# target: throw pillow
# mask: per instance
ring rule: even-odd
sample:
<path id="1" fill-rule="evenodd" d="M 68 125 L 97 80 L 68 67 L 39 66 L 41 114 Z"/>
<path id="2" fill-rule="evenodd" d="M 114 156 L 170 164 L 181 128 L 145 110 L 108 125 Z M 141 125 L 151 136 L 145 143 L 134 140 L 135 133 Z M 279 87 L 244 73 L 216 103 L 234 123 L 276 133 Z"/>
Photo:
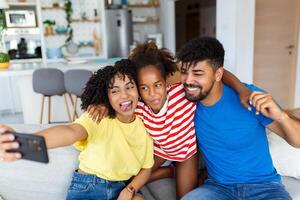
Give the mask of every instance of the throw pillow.
<path id="1" fill-rule="evenodd" d="M 300 149 L 296 148 L 293 147 L 286 142 L 286 141 L 276 134 L 271 132 L 268 135 L 269 144 L 270 148 L 270 152 L 272 157 L 273 163 L 279 174 L 283 176 L 288 176 L 296 178 L 300 180 Z"/>

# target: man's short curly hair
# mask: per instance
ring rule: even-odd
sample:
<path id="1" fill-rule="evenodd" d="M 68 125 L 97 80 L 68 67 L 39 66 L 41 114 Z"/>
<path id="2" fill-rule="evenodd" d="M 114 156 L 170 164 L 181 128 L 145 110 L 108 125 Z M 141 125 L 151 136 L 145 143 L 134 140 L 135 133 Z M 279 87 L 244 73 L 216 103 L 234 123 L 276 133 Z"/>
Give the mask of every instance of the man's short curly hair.
<path id="1" fill-rule="evenodd" d="M 217 39 L 210 37 L 199 37 L 193 39 L 186 43 L 186 45 L 178 52 L 177 56 L 177 60 L 183 64 L 187 64 L 188 67 L 196 65 L 197 63 L 201 61 L 205 61 L 205 60 L 215 69 L 223 66 L 224 62 L 224 58 L 225 52 L 223 46 Z"/>
<path id="2" fill-rule="evenodd" d="M 137 45 L 137 47 L 133 49 L 133 50 L 129 56 L 129 59 L 134 62 L 136 69 L 137 73 L 138 72 L 143 68 L 148 66 L 151 65 L 155 66 L 161 73 L 162 77 L 165 79 L 177 71 L 177 64 L 174 57 L 171 52 L 164 48 L 162 49 L 158 49 L 157 45 L 152 41 L 147 41 L 147 42 Z"/>
<path id="3" fill-rule="evenodd" d="M 82 100 L 81 108 L 86 111 L 89 105 L 97 105 L 101 104 L 105 105 L 108 109 L 108 117 L 113 118 L 116 116 L 115 111 L 112 107 L 109 102 L 108 95 L 108 89 L 114 84 L 114 80 L 116 76 L 117 76 L 125 80 L 126 76 L 128 77 L 130 81 L 136 83 L 136 72 L 132 62 L 127 59 L 123 59 L 116 62 L 114 66 L 107 66 L 101 69 L 94 73 L 88 81 L 85 88 L 83 93 L 81 96 L 81 102 Z"/>

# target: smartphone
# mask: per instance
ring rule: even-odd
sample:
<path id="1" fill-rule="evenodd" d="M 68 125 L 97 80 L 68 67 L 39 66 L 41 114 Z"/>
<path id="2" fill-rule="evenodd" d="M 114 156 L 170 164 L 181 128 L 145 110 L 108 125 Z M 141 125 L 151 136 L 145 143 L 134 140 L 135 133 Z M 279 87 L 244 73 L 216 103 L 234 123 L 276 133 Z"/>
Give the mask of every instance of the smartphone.
<path id="1" fill-rule="evenodd" d="M 7 152 L 16 152 L 21 153 L 23 159 L 34 161 L 38 162 L 47 163 L 49 162 L 47 149 L 44 137 L 42 136 L 35 135 L 31 134 L 20 133 L 14 132 L 9 133 L 15 135 L 15 141 L 19 143 L 19 148 L 17 149 L 8 150 Z"/>

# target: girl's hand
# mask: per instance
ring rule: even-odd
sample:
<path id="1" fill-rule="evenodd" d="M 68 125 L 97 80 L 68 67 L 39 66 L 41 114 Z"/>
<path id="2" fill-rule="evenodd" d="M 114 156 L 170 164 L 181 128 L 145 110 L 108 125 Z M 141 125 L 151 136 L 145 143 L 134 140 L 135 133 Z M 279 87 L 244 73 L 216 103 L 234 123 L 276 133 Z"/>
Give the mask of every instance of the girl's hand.
<path id="1" fill-rule="evenodd" d="M 104 105 L 90 105 L 89 107 L 88 105 L 87 111 L 89 115 L 93 120 L 94 121 L 99 124 L 102 119 L 108 115 L 108 108 Z"/>
<path id="2" fill-rule="evenodd" d="M 247 88 L 246 88 L 242 90 L 243 91 L 239 93 L 240 97 L 240 102 L 244 107 L 250 111 L 251 111 L 251 106 L 249 105 L 250 97 L 252 93 L 252 91 Z"/>
<path id="3" fill-rule="evenodd" d="M 120 192 L 119 196 L 117 200 L 132 200 L 132 199 L 134 195 L 132 192 L 130 192 L 126 187 Z"/>
<path id="4" fill-rule="evenodd" d="M 10 127 L 3 125 L 0 124 L 0 160 L 3 161 L 13 161 L 17 160 L 21 158 L 21 154 L 19 153 L 7 153 L 7 150 L 16 149 L 20 146 L 19 145 L 17 142 L 14 142 L 15 138 L 14 139 L 14 135 L 10 134 L 2 134 L 5 133 L 14 132 L 14 130 Z"/>

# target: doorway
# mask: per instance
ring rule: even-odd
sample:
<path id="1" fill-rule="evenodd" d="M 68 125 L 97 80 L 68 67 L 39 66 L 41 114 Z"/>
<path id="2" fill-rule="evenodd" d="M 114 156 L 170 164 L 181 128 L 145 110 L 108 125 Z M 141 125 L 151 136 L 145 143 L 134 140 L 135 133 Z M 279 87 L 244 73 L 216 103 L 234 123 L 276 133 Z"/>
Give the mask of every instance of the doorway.
<path id="1" fill-rule="evenodd" d="M 179 0 L 175 2 L 175 19 L 176 41 L 176 51 L 180 50 L 186 42 L 196 37 L 203 36 L 207 36 L 216 37 L 216 0 Z"/>
<path id="2" fill-rule="evenodd" d="M 300 0 L 256 0 L 255 32 L 254 53 L 254 75 L 253 79 L 255 84 L 271 93 L 279 104 L 284 108 L 289 109 L 293 108 L 295 92 L 295 80 L 298 39 L 299 21 L 299 12 Z"/>

